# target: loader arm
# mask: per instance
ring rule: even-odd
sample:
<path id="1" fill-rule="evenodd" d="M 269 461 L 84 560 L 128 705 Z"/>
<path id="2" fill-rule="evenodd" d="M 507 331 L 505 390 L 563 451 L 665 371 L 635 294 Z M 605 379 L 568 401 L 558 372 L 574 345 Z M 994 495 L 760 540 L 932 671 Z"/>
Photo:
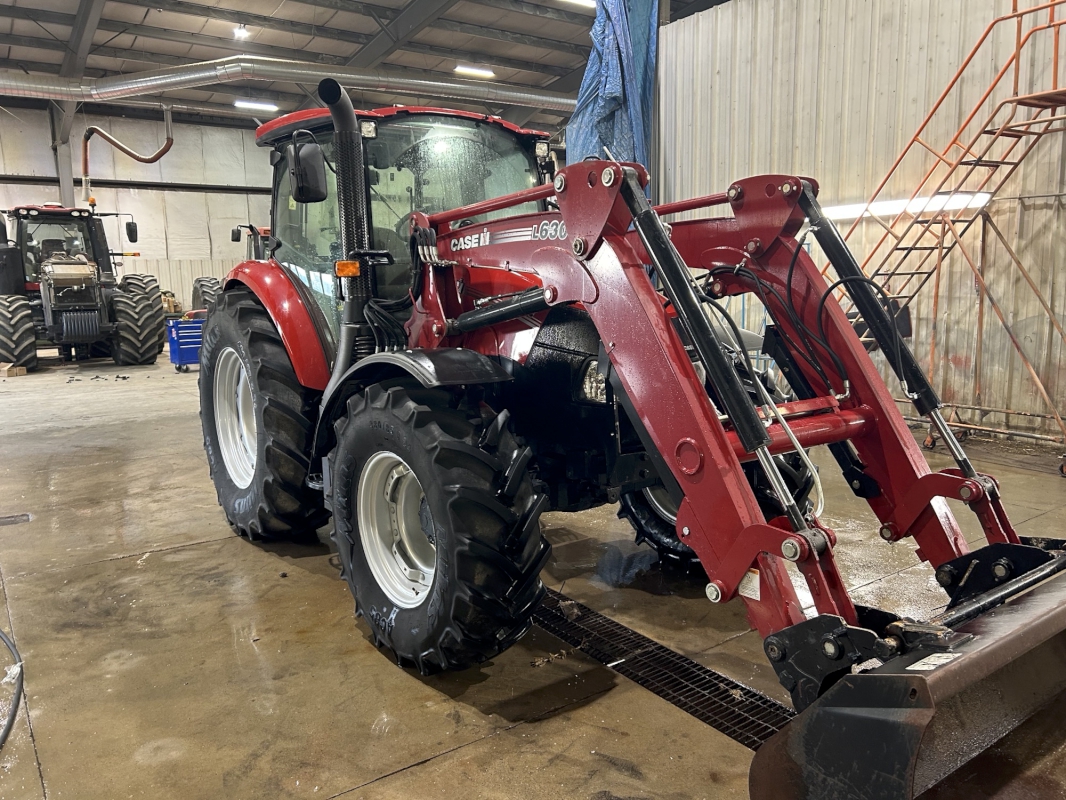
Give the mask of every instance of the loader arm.
<path id="1" fill-rule="evenodd" d="M 715 603 L 741 596 L 770 661 L 800 714 L 757 757 L 751 784 L 754 797 L 912 797 L 999 738 L 1062 690 L 1062 681 L 1035 677 L 1052 664 L 1063 673 L 1066 590 L 1060 541 L 1021 543 L 1005 514 L 995 479 L 977 473 L 939 415 L 939 400 L 844 243 L 818 206 L 816 183 L 798 176 L 770 175 L 737 181 L 724 193 L 659 208 L 662 213 L 727 205 L 733 217 L 665 224 L 643 195 L 648 176 L 639 165 L 587 160 L 560 170 L 553 184 L 433 215 L 413 215 L 426 269 L 424 292 L 407 327 L 411 347 L 457 346 L 473 305 L 462 289 L 472 274 L 494 269 L 522 287 L 493 307 L 499 321 L 565 304 L 581 304 L 595 325 L 610 365 L 642 425 L 645 445 L 681 490 L 676 533 L 697 553 L 708 577 L 707 597 Z M 835 534 L 788 496 L 771 454 L 827 443 L 854 492 L 869 502 L 886 542 L 912 537 L 947 593 L 948 610 L 934 620 L 918 622 L 853 604 L 834 561 Z M 768 347 L 799 399 L 760 411 L 738 387 L 736 358 L 707 322 L 703 304 L 743 292 L 762 298 L 773 324 Z M 931 472 L 877 370 L 833 294 L 834 288 L 851 296 L 915 407 L 942 431 L 959 468 Z M 785 516 L 765 520 L 740 462 L 757 460 L 787 510 Z M 977 515 L 990 546 L 970 553 L 945 499 L 959 500 Z M 553 195 L 559 210 L 468 225 L 475 216 Z M 828 284 L 795 237 L 806 222 L 842 280 Z M 807 582 L 817 614 L 807 619 L 784 566 L 793 561 Z M 708 394 L 674 322 L 694 345 L 714 393 Z M 994 720 L 978 710 L 992 692 L 999 697 Z M 1013 612 L 991 624 L 986 612 L 1005 603 Z M 1012 694 L 1004 688 L 1021 678 L 1030 689 Z M 666 289 L 661 295 L 648 277 L 651 266 Z M 705 270 L 698 286 L 689 270 Z M 824 748 L 845 747 L 829 759 Z M 787 780 L 767 778 L 780 768 Z"/>

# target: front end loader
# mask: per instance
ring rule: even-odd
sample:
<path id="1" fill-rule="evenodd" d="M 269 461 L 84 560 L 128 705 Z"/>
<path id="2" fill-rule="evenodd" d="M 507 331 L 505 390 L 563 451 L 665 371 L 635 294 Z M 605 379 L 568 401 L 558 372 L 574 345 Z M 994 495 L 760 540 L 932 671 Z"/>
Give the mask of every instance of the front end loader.
<path id="1" fill-rule="evenodd" d="M 709 602 L 741 601 L 797 714 L 754 755 L 749 787 L 753 798 L 914 798 L 1003 736 L 1066 689 L 1066 554 L 1063 540 L 1021 538 L 1010 524 L 996 479 L 976 470 L 940 414 L 941 402 L 904 341 L 882 290 L 865 276 L 819 203 L 816 181 L 787 173 L 739 179 L 720 194 L 652 207 L 645 196 L 648 175 L 640 165 L 592 159 L 553 171 L 545 137 L 490 117 L 435 109 L 388 109 L 356 115 L 344 90 L 327 79 L 318 90 L 329 111 L 301 112 L 263 126 L 259 143 L 271 148 L 279 194 L 263 255 L 231 271 L 206 320 L 200 378 L 205 446 L 220 502 L 234 530 L 253 539 L 308 534 L 331 518 L 343 573 L 374 639 L 401 664 L 429 672 L 466 667 L 497 655 L 524 634 L 544 593 L 538 574 L 550 554 L 537 520 L 544 510 L 573 511 L 621 500 L 644 539 L 652 522 L 659 551 L 692 552 L 706 573 Z M 835 533 L 821 521 L 822 489 L 806 450 L 826 444 L 853 493 L 869 503 L 887 543 L 911 540 L 945 592 L 943 611 L 923 621 L 854 603 L 834 560 Z M 913 406 L 942 436 L 957 466 L 933 473 L 837 296 L 847 295 Z M 770 318 L 761 348 L 776 364 L 774 372 L 756 370 L 747 352 L 751 342 L 727 314 L 722 299 L 746 293 L 759 298 Z M 977 515 L 988 544 L 971 552 L 946 501 Z M 835 271 L 827 282 L 799 240 L 814 236 Z M 727 214 L 666 224 L 670 214 L 712 207 Z M 814 602 L 806 611 L 795 586 L 803 584 Z"/>

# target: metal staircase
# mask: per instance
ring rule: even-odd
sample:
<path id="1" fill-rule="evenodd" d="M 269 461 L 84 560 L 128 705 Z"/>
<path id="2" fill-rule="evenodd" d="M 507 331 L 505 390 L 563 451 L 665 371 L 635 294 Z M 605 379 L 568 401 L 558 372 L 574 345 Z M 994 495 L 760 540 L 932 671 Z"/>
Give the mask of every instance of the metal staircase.
<path id="1" fill-rule="evenodd" d="M 986 211 L 986 206 L 998 195 L 1045 136 L 1066 130 L 1066 89 L 1059 87 L 1060 30 L 1065 23 L 1066 0 L 1054 0 L 1022 9 L 1013 0 L 1011 12 L 992 21 L 847 231 L 844 238 L 851 239 L 866 221 L 881 227 L 880 236 L 862 261 L 863 270 L 904 309 L 932 282 L 933 331 L 929 359 L 930 373 L 935 366 L 936 330 L 941 273 L 948 257 L 957 250 L 974 276 L 977 286 L 1006 330 L 1018 354 L 1061 431 L 1063 437 L 1031 436 L 1066 442 L 1066 427 L 1034 366 L 1012 330 L 1006 314 L 988 288 L 983 271 L 972 256 L 964 238 L 970 229 L 992 230 L 1010 254 L 1012 262 L 1034 292 L 1065 344 L 1066 333 L 1038 286 Z M 956 114 L 964 77 L 970 74 L 969 87 L 973 83 L 971 66 L 980 54 L 986 59 L 995 34 L 1013 27 L 1014 43 L 996 75 L 948 141 L 934 143 L 935 131 L 951 128 L 942 123 L 947 115 Z M 918 158 L 925 172 L 906 201 L 884 201 L 886 187 L 900 183 L 901 177 L 912 172 Z M 1021 413 L 1005 409 L 986 409 L 978 405 L 965 407 L 983 413 Z M 1044 64 L 1038 45 L 1051 61 Z M 993 430 L 963 423 L 960 427 Z M 951 104 L 944 102 L 958 89 Z M 853 310 L 844 297 L 845 310 Z"/>

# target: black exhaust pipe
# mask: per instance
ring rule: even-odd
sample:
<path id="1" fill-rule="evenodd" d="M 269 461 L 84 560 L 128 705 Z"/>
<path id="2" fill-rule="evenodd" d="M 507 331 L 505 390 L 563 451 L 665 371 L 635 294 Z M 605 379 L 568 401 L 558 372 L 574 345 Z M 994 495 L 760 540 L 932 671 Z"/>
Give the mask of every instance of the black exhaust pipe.
<path id="1" fill-rule="evenodd" d="M 326 398 L 352 362 L 373 353 L 376 347 L 373 332 L 365 317 L 365 306 L 372 297 L 374 283 L 371 265 L 358 257 L 369 249 L 368 219 L 362 144 L 358 121 L 348 94 L 335 79 L 327 78 L 318 84 L 318 96 L 329 108 L 334 128 L 333 150 L 337 181 L 337 196 L 342 257 L 347 260 L 358 259 L 364 262 L 357 278 L 341 278 L 343 300 L 341 328 L 331 380 L 324 393 Z"/>

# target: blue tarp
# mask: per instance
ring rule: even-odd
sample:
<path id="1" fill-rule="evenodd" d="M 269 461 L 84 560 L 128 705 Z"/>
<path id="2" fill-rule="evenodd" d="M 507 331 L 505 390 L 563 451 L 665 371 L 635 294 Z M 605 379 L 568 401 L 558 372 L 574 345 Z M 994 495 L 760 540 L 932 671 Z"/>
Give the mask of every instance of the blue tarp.
<path id="1" fill-rule="evenodd" d="M 648 166 L 652 119 L 658 20 L 658 0 L 599 0 L 594 24 L 591 31 L 592 50 L 579 92 L 575 111 L 566 128 L 567 162 L 574 163 L 590 156 L 604 158 L 604 144 L 618 160 L 638 162 Z"/>

